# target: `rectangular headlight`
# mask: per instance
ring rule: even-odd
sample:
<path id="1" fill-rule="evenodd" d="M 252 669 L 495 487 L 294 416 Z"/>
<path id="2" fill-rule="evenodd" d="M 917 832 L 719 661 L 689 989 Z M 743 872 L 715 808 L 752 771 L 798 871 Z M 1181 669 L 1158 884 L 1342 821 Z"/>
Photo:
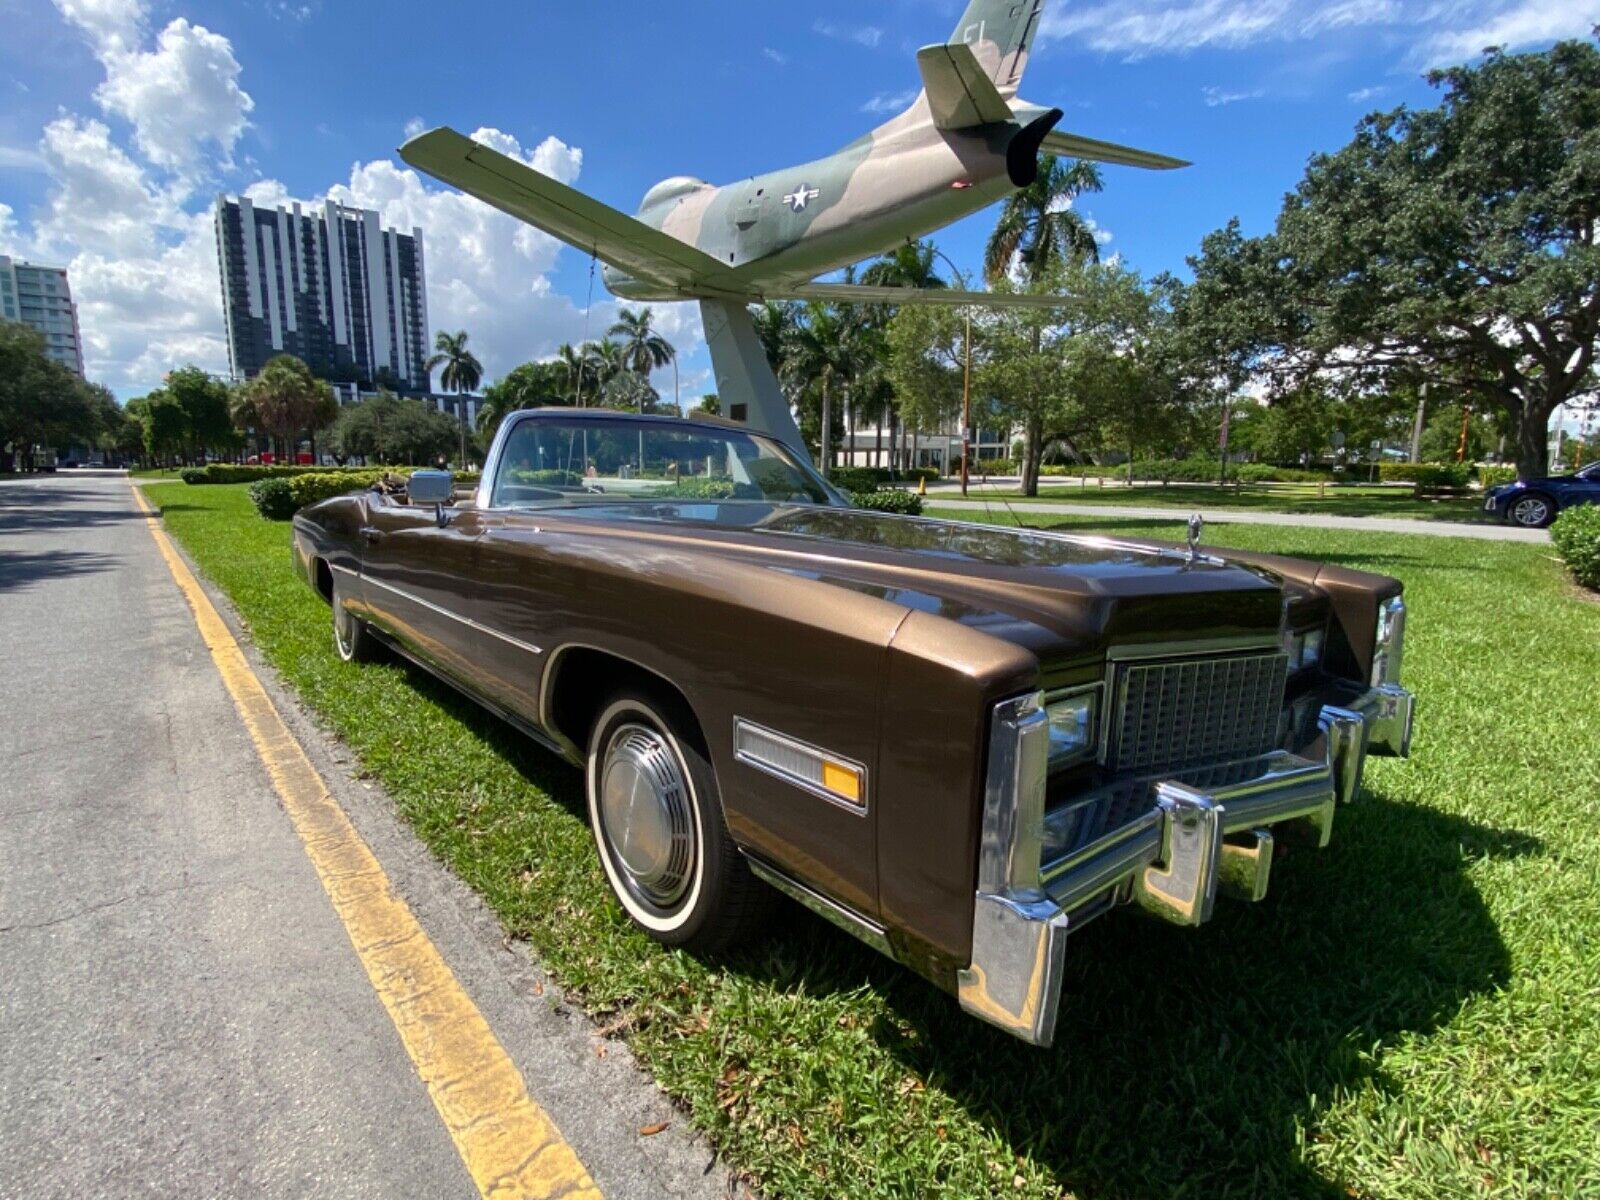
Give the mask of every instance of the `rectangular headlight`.
<path id="1" fill-rule="evenodd" d="M 1049 730 L 1049 769 L 1053 772 L 1092 756 L 1097 746 L 1100 687 L 1097 683 L 1091 687 L 1071 692 L 1055 694 L 1046 698 L 1046 713 Z"/>

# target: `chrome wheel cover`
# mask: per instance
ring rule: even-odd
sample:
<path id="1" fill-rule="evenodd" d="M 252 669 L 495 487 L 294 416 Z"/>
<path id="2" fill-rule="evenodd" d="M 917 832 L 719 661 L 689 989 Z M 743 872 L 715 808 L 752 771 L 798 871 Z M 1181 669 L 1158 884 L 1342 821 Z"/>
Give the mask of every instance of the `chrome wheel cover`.
<path id="1" fill-rule="evenodd" d="M 333 625 L 336 648 L 341 658 L 347 661 L 353 659 L 355 640 L 357 631 L 355 620 L 350 614 L 340 598 L 335 594 L 333 609 Z"/>
<path id="2" fill-rule="evenodd" d="M 1549 516 L 1549 506 L 1547 502 L 1535 497 L 1528 497 L 1518 502 L 1513 509 L 1513 517 L 1520 524 L 1527 526 L 1541 526 Z"/>
<path id="3" fill-rule="evenodd" d="M 639 901 L 659 910 L 671 909 L 686 894 L 694 874 L 695 856 L 691 791 L 677 756 L 664 736 L 648 726 L 626 723 L 613 733 L 606 747 L 599 776 L 599 815 L 610 858 L 628 888 Z"/>

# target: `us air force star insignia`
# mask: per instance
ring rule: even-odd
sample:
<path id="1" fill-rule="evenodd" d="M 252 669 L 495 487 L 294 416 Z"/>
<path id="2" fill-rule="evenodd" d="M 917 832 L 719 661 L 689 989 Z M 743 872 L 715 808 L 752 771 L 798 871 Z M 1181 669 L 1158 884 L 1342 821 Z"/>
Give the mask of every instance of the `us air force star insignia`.
<path id="1" fill-rule="evenodd" d="M 796 213 L 804 210 L 811 200 L 819 198 L 820 190 L 803 183 L 796 191 L 783 197 L 784 202 Z"/>

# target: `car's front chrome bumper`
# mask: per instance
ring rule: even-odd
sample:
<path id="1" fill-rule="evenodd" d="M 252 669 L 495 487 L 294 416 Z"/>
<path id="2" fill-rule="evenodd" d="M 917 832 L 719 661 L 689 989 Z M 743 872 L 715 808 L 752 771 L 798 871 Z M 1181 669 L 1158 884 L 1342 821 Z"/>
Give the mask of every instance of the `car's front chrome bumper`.
<path id="1" fill-rule="evenodd" d="M 1321 753 L 1309 758 L 1279 750 L 1252 760 L 1142 785 L 1155 802 L 1137 817 L 1094 839 L 1082 841 L 1042 862 L 1036 877 L 1009 869 L 1017 860 L 1016 847 L 1053 846 L 1049 830 L 1022 830 L 1005 823 L 984 830 L 985 852 L 1007 860 L 1008 870 L 991 876 L 1011 882 L 980 888 L 976 899 L 971 966 L 960 973 L 958 992 L 963 1009 L 1032 1043 L 1048 1047 L 1054 1036 L 1066 943 L 1073 930 L 1126 900 L 1166 920 L 1191 927 L 1209 920 L 1217 894 L 1255 901 L 1266 896 L 1276 838 L 1299 838 L 1319 847 L 1328 845 L 1336 808 L 1357 798 L 1366 755 L 1408 756 L 1415 708 L 1412 694 L 1395 685 L 1354 692 L 1320 711 Z"/>

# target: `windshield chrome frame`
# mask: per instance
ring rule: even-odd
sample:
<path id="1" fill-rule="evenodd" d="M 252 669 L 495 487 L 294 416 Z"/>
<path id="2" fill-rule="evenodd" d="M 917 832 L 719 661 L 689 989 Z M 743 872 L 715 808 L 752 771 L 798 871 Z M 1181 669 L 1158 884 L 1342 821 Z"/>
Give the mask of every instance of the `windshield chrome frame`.
<path id="1" fill-rule="evenodd" d="M 526 410 L 512 414 L 503 421 L 486 456 L 476 495 L 476 508 L 482 512 L 539 511 L 533 508 L 491 504 L 494 485 L 510 436 L 518 426 L 529 421 L 573 419 L 597 412 L 607 413 L 600 421 L 607 424 L 647 425 L 664 428 L 696 428 L 715 434 L 742 434 L 771 447 L 778 455 L 819 484 L 830 503 L 818 507 L 851 508 L 850 502 L 812 464 L 797 457 L 790 448 L 778 440 L 753 429 L 733 428 L 685 418 L 646 414 L 622 413 L 611 415 L 616 410 L 591 410 L 576 408 L 553 410 Z M 769 500 L 744 500 L 708 501 L 702 498 L 695 498 L 698 503 L 777 503 Z M 639 502 L 671 502 L 671 497 L 639 497 Z M 607 496 L 612 502 L 629 503 L 631 498 Z"/>

